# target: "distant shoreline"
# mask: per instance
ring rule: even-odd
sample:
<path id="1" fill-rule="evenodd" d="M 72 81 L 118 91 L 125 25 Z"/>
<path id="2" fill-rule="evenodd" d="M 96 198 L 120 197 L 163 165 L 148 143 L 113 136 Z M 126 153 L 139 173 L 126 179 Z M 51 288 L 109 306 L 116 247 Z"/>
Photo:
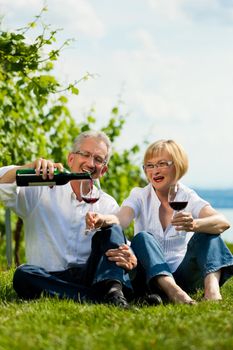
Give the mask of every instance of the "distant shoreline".
<path id="1" fill-rule="evenodd" d="M 223 208 L 227 209 L 228 208 L 233 208 L 233 189 L 207 189 L 197 188 L 193 188 L 200 196 L 201 197 L 209 202 L 214 208 L 218 209 Z"/>
<path id="2" fill-rule="evenodd" d="M 217 210 L 221 213 L 229 220 L 231 227 L 229 229 L 222 233 L 222 237 L 226 242 L 233 243 L 233 208 L 218 208 Z"/>

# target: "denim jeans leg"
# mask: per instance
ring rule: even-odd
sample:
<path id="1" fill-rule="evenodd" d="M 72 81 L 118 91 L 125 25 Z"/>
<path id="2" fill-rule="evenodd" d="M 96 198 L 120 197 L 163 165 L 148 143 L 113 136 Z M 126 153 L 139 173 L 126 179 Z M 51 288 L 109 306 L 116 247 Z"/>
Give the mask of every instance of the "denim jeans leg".
<path id="1" fill-rule="evenodd" d="M 126 239 L 122 230 L 119 225 L 112 225 L 112 226 L 104 228 L 96 232 L 92 239 L 92 252 L 89 259 L 88 263 L 88 267 L 89 283 L 91 278 L 93 284 L 95 284 L 105 280 L 116 280 L 121 282 L 123 286 L 127 288 L 132 289 L 130 280 L 129 275 L 124 269 L 116 265 L 116 263 L 109 260 L 105 254 L 107 250 L 112 249 L 118 248 L 122 244 L 126 243 Z"/>
<path id="2" fill-rule="evenodd" d="M 164 254 L 159 243 L 152 234 L 145 231 L 139 233 L 132 239 L 131 246 L 140 264 L 143 268 L 145 272 L 146 276 L 146 282 L 149 286 L 149 281 L 154 277 L 159 275 L 163 275 L 172 276 L 170 269 L 168 265 L 165 260 Z"/>
<path id="3" fill-rule="evenodd" d="M 139 259 L 137 262 L 137 266 L 134 270 L 129 272 L 129 277 L 130 275 L 131 282 L 133 289 L 134 294 L 134 298 L 142 297 L 148 293 L 152 292 L 151 291 L 150 288 L 147 284 L 146 275 L 146 273 L 142 265 L 141 265 Z"/>
<path id="4" fill-rule="evenodd" d="M 41 267 L 27 264 L 19 265 L 14 274 L 13 281 L 13 286 L 19 297 L 26 299 L 32 299 L 39 298 L 43 292 L 49 296 L 53 297 L 55 296 L 61 299 L 65 298 L 74 300 L 79 301 L 86 299 L 89 293 L 89 288 L 71 281 L 69 270 L 62 271 L 55 273 L 47 271 Z"/>
<path id="5" fill-rule="evenodd" d="M 204 233 L 195 233 L 188 244 L 186 255 L 178 268 L 174 273 L 174 277 L 177 283 L 186 291 L 191 292 L 199 288 L 203 288 L 204 284 L 204 279 L 207 274 L 221 270 L 220 287 L 229 278 L 233 276 L 233 257 L 220 235 Z"/>

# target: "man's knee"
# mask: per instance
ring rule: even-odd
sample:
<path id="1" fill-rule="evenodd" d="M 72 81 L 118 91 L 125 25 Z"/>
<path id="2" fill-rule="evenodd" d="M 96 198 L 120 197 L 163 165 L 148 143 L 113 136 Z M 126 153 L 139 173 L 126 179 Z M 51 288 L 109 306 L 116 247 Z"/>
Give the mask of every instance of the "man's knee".
<path id="1" fill-rule="evenodd" d="M 39 296 L 39 292 L 37 296 L 36 293 L 32 292 L 31 288 L 32 288 L 31 284 L 31 280 L 33 272 L 34 271 L 35 271 L 37 267 L 32 265 L 24 264 L 16 268 L 13 278 L 13 287 L 16 292 L 19 296 L 20 297 L 26 299 L 31 299 Z"/>
<path id="2" fill-rule="evenodd" d="M 14 273 L 13 280 L 13 284 L 17 283 L 25 278 L 25 274 L 27 273 L 27 265 L 25 264 L 18 266 L 15 271 Z"/>
<path id="3" fill-rule="evenodd" d="M 113 248 L 117 248 L 122 244 L 126 243 L 126 239 L 123 231 L 120 225 L 114 225 L 104 228 L 100 229 L 102 230 L 96 232 L 92 239 L 92 248 L 98 247 L 98 243 L 102 248 L 104 244 L 107 249 Z"/>

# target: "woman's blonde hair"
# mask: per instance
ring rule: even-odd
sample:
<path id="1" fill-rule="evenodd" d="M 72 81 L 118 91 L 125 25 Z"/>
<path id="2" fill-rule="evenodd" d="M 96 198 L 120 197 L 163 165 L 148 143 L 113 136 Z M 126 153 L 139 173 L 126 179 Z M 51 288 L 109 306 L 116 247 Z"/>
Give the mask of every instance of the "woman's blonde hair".
<path id="1" fill-rule="evenodd" d="M 163 151 L 167 152 L 171 158 L 171 159 L 168 160 L 172 160 L 175 168 L 176 174 L 176 180 L 178 180 L 187 172 L 188 168 L 188 159 L 187 155 L 182 146 L 177 143 L 176 141 L 172 140 L 167 140 L 161 139 L 149 145 L 144 155 L 144 166 L 148 161 L 148 160 L 155 157 L 160 155 Z"/>

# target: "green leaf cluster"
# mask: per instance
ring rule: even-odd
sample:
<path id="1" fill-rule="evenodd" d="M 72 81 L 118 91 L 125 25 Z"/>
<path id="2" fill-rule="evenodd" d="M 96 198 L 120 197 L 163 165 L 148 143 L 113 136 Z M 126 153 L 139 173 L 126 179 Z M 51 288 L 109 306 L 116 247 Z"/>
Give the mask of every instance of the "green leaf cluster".
<path id="1" fill-rule="evenodd" d="M 40 14 L 35 20 L 26 27 L 15 31 L 0 31 L 0 166 L 12 164 L 24 164 L 42 156 L 65 164 L 67 155 L 74 139 L 80 132 L 91 129 L 96 129 L 96 122 L 95 111 L 93 107 L 88 114 L 79 123 L 72 117 L 68 104 L 70 94 L 79 95 L 78 85 L 82 80 L 86 80 L 91 76 L 88 72 L 84 77 L 64 87 L 53 74 L 54 64 L 58 59 L 64 46 L 69 44 L 69 39 L 59 48 L 54 47 L 58 30 L 52 30 L 42 23 Z M 136 157 L 139 150 L 137 145 L 120 153 L 114 149 L 108 172 L 102 181 L 103 188 L 117 200 L 119 205 L 129 193 L 132 187 L 144 184 L 140 174 L 140 170 L 136 163 Z M 120 107 L 121 103 L 119 102 L 111 110 L 108 122 L 102 128 L 109 136 L 114 145 L 125 124 L 127 116 L 121 114 Z M 30 42 L 28 36 L 29 31 L 33 31 L 41 20 L 42 31 Z"/>
<path id="2" fill-rule="evenodd" d="M 13 163 L 20 164 L 30 161 L 36 157 L 40 156 L 52 158 L 57 157 L 56 159 L 64 162 L 65 158 L 64 150 L 69 148 L 75 135 L 80 132 L 80 129 L 73 119 L 67 106 L 68 100 L 67 93 L 71 93 L 77 94 L 78 90 L 73 83 L 64 88 L 52 73 L 54 66 L 54 62 L 58 59 L 61 49 L 50 48 L 56 41 L 57 30 L 50 31 L 49 26 L 43 25 L 42 33 L 40 34 L 30 44 L 27 35 L 29 30 L 35 27 L 36 23 L 40 18 L 38 15 L 35 21 L 31 23 L 26 27 L 15 32 L 3 31 L 0 32 L 0 151 L 1 149 L 0 166 Z M 67 45 L 68 41 L 61 46 Z"/>

